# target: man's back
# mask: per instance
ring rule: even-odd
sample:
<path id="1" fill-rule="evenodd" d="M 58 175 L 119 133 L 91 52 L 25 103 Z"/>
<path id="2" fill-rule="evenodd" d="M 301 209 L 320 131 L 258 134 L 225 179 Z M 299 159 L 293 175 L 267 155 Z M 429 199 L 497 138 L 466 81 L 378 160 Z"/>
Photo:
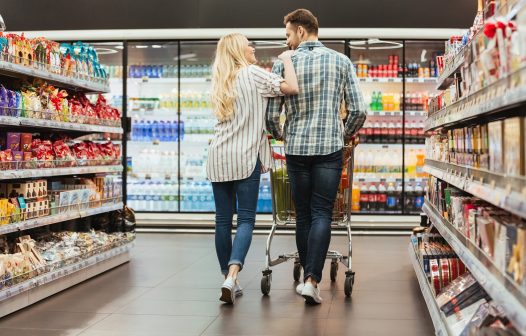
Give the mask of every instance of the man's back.
<path id="1" fill-rule="evenodd" d="M 335 152 L 343 147 L 344 128 L 340 116 L 340 106 L 345 98 L 348 107 L 362 114 L 365 120 L 365 109 L 362 96 L 358 89 L 356 77 L 350 60 L 344 55 L 328 48 L 324 47 L 321 42 L 302 42 L 292 58 L 298 79 L 300 91 L 298 95 L 290 96 L 283 98 L 271 99 L 267 110 L 268 128 L 276 136 L 276 121 L 279 117 L 283 103 L 285 107 L 286 117 L 285 129 L 286 153 L 292 155 L 323 155 Z M 283 68 L 281 63 L 275 63 L 273 72 L 283 75 Z"/>

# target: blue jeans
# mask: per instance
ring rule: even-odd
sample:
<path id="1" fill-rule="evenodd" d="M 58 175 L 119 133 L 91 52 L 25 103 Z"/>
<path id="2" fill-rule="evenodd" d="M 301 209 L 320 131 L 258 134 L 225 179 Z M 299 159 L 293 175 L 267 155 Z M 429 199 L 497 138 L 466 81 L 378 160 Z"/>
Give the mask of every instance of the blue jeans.
<path id="1" fill-rule="evenodd" d="M 227 275 L 229 266 L 236 264 L 242 268 L 251 243 L 255 221 L 261 171 L 261 164 L 258 158 L 253 172 L 248 178 L 241 180 L 222 182 L 216 182 L 212 183 L 216 209 L 215 246 L 222 274 Z M 237 230 L 233 243 L 232 240 L 232 222 L 233 216 L 236 206 L 236 197 L 237 199 Z"/>
<path id="2" fill-rule="evenodd" d="M 304 270 L 304 279 L 311 277 L 319 283 L 322 278 L 322 273 L 331 238 L 331 227 L 334 203 L 341 177 L 343 162 L 342 150 L 327 155 L 313 156 L 286 155 L 287 168 L 296 210 L 296 242 L 301 264 Z"/>

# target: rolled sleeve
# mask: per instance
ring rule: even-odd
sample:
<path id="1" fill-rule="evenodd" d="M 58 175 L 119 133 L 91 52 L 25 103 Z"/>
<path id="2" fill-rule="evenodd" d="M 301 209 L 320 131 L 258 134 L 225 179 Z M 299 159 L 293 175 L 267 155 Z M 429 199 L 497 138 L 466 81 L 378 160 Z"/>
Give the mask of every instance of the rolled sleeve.
<path id="1" fill-rule="evenodd" d="M 344 97 L 346 109 L 348 113 L 348 118 L 345 127 L 345 136 L 350 137 L 355 135 L 363 125 L 366 119 L 366 107 L 362 93 L 359 87 L 358 81 L 352 64 L 349 60 L 348 74 L 346 80 L 344 92 Z"/>
<path id="2" fill-rule="evenodd" d="M 272 97 L 283 96 L 283 93 L 281 91 L 281 83 L 285 80 L 279 75 L 274 73 L 270 73 L 256 65 L 250 65 L 250 72 L 252 75 L 256 84 L 257 89 L 263 97 Z"/>
<path id="3" fill-rule="evenodd" d="M 284 102 L 284 96 L 276 96 L 271 98 L 270 98 L 267 106 L 266 117 L 266 123 L 267 129 L 272 135 L 276 139 L 282 139 L 282 134 L 280 126 L 280 116 Z M 278 76 L 281 78 L 283 71 L 283 64 L 279 61 L 274 63 L 272 71 L 272 75 Z"/>

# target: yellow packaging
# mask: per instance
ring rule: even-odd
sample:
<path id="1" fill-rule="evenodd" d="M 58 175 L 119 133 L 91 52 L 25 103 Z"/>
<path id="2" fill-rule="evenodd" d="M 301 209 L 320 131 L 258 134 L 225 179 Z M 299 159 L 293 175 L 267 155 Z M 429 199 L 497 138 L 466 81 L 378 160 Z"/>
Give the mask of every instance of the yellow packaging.
<path id="1" fill-rule="evenodd" d="M 521 117 L 517 117 L 504 120 L 504 172 L 509 175 L 522 175 L 524 172 L 524 125 Z"/>

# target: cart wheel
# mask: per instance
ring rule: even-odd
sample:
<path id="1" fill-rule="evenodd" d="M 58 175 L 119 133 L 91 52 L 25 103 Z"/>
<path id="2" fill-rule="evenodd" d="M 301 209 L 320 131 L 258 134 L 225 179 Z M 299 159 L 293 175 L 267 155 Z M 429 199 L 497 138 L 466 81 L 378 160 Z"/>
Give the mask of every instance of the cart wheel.
<path id="1" fill-rule="evenodd" d="M 301 272 L 301 264 L 299 262 L 295 262 L 294 264 L 293 273 L 293 277 L 296 282 L 298 282 L 300 280 Z"/>
<path id="2" fill-rule="evenodd" d="M 330 277 L 332 282 L 335 282 L 337 277 L 338 269 L 338 262 L 331 262 Z"/>
<path id="3" fill-rule="evenodd" d="M 271 287 L 271 276 L 269 275 L 264 275 L 262 279 L 261 280 L 261 291 L 263 295 L 268 295 L 270 291 Z"/>
<path id="4" fill-rule="evenodd" d="M 353 288 L 354 282 L 354 274 L 350 274 L 352 275 L 347 275 L 345 280 L 344 287 L 344 291 L 346 296 L 349 297 L 351 296 Z"/>

